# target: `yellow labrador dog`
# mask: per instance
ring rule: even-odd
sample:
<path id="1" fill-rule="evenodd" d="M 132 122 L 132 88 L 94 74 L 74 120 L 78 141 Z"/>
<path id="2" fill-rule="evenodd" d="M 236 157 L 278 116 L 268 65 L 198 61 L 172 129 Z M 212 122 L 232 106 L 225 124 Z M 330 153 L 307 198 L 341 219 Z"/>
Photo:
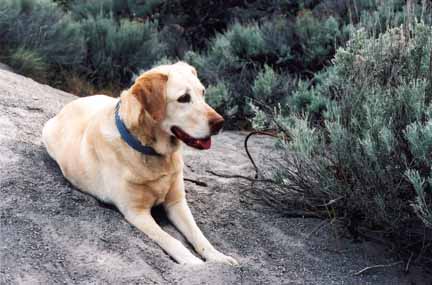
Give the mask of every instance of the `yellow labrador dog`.
<path id="1" fill-rule="evenodd" d="M 98 95 L 78 99 L 66 105 L 58 115 L 48 121 L 43 129 L 43 141 L 50 156 L 58 163 L 64 176 L 77 188 L 96 197 L 104 202 L 114 204 L 129 222 L 134 225 L 156 242 L 175 260 L 182 264 L 199 264 L 204 262 L 195 256 L 180 242 L 162 230 L 152 217 L 150 211 L 153 206 L 163 204 L 169 218 L 205 260 L 225 263 L 235 265 L 237 261 L 215 249 L 206 238 L 196 224 L 186 201 L 183 179 L 183 166 L 181 142 L 198 149 L 208 149 L 211 145 L 211 136 L 217 134 L 223 124 L 223 118 L 205 103 L 204 96 L 205 90 L 193 67 L 183 62 L 170 65 L 165 65 L 154 68 L 142 74 L 128 90 L 123 91 L 119 99 Z"/>

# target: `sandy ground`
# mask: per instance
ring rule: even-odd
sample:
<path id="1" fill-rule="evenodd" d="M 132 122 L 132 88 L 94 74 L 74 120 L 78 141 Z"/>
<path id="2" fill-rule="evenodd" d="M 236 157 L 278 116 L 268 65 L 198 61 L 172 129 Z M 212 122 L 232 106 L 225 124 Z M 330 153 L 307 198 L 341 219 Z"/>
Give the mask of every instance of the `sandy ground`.
<path id="1" fill-rule="evenodd" d="M 44 122 L 55 114 L 67 102 L 75 98 L 71 95 L 10 72 L 0 71 L 0 284 L 432 284 L 432 278 L 413 266 L 408 274 L 402 273 L 403 264 L 370 271 L 358 277 L 353 274 L 367 266 L 395 262 L 384 249 L 367 242 L 357 243 L 344 239 L 336 239 L 329 225 L 316 230 L 322 221 L 307 219 L 290 219 L 268 210 L 249 198 L 244 192 L 250 190 L 248 184 L 243 181 L 221 178 L 208 174 L 206 170 L 233 174 L 252 175 L 253 170 L 242 148 L 245 133 L 225 132 L 214 139 L 214 147 L 208 151 L 185 150 L 186 177 L 205 181 L 209 187 L 201 187 L 186 181 L 189 204 L 199 226 L 212 243 L 220 250 L 235 257 L 241 263 L 238 267 L 209 263 L 194 267 L 178 265 L 154 243 L 123 219 L 119 212 L 74 189 L 62 176 L 55 162 L 49 158 L 40 141 L 40 134 Z M 268 139 L 254 139 L 251 143 L 253 152 L 265 157 L 271 151 L 272 141 Z M 154 214 L 164 229 L 186 243 L 182 237 L 166 219 L 162 210 L 156 209 Z"/>

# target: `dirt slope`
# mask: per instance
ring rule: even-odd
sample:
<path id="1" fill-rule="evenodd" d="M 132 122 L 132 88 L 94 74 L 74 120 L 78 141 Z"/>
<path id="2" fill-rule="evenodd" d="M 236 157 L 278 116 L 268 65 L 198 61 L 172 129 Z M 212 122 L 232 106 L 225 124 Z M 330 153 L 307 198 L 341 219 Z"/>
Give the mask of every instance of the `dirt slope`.
<path id="1" fill-rule="evenodd" d="M 189 202 L 197 222 L 211 242 L 220 250 L 237 258 L 241 265 L 237 267 L 207 263 L 202 266 L 192 267 L 177 265 L 155 244 L 135 228 L 128 224 L 117 211 L 74 189 L 62 176 L 57 166 L 48 156 L 41 143 L 40 134 L 44 122 L 55 114 L 67 102 L 76 97 L 7 71 L 0 71 L 0 284 L 262 284 L 431 284 L 431 278 L 414 267 L 408 275 L 401 274 L 401 265 L 368 272 L 360 277 L 352 274 L 368 265 L 395 263 L 384 250 L 368 243 L 353 243 L 348 240 L 336 240 L 328 226 L 310 235 L 321 221 L 286 218 L 266 210 L 245 197 L 242 191 L 248 191 L 247 183 L 236 180 L 220 178 L 207 174 L 208 169 L 223 173 L 252 174 L 252 169 L 242 149 L 244 133 L 226 132 L 216 138 L 212 150 L 202 152 L 186 150 L 187 177 L 205 181 L 209 187 L 201 187 L 186 181 Z M 264 156 L 269 152 L 272 144 L 271 140 L 254 140 L 252 151 Z M 159 209 L 155 214 L 165 230 L 185 241 L 167 221 Z"/>

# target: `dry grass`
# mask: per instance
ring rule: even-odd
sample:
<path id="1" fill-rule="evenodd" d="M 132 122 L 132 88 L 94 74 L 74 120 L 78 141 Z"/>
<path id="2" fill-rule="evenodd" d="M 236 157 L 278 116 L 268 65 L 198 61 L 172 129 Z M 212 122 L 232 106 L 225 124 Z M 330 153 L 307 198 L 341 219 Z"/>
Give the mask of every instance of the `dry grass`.
<path id="1" fill-rule="evenodd" d="M 60 82 L 58 87 L 67 92 L 71 93 L 80 97 L 83 97 L 98 94 L 102 94 L 107 95 L 113 97 L 118 97 L 123 88 L 119 86 L 111 84 L 106 85 L 104 88 L 97 88 L 95 85 L 88 81 L 83 77 L 75 73 L 67 72 L 63 72 L 61 76 L 65 79 L 61 82 Z"/>

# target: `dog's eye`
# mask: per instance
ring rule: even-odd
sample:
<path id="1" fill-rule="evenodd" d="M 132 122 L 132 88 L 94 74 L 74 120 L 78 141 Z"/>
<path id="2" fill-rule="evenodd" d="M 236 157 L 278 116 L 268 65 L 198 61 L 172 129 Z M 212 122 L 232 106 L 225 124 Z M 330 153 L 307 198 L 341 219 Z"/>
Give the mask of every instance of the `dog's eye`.
<path id="1" fill-rule="evenodd" d="M 191 101 L 191 97 L 190 94 L 187 93 L 183 95 L 178 98 L 177 101 L 181 103 L 189 103 Z"/>

